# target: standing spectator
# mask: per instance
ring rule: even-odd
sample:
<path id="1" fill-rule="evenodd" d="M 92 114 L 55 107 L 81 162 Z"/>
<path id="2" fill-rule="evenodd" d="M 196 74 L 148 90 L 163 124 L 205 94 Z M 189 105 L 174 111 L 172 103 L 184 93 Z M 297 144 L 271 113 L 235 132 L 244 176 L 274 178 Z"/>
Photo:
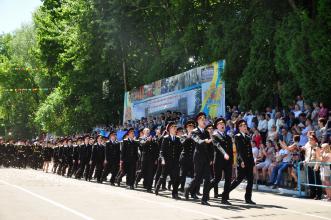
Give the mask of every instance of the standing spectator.
<path id="1" fill-rule="evenodd" d="M 306 145 L 301 148 L 305 153 L 305 160 L 304 162 L 308 169 L 308 178 L 309 184 L 317 185 L 321 185 L 320 171 L 318 170 L 314 170 L 315 165 L 314 162 L 317 162 L 317 151 L 319 151 L 318 142 L 317 137 L 311 132 L 308 133 L 309 140 L 306 144 Z M 316 200 L 320 200 L 322 196 L 322 188 L 314 186 L 309 186 L 310 190 L 310 198 L 314 198 Z"/>
<path id="2" fill-rule="evenodd" d="M 319 118 L 318 123 L 318 127 L 319 127 L 317 131 L 316 129 L 316 135 L 318 139 L 319 142 L 322 143 L 322 137 L 324 133 L 325 135 L 326 129 L 326 124 L 327 122 L 325 118 Z"/>
<path id="3" fill-rule="evenodd" d="M 262 138 L 263 143 L 267 142 L 266 141 L 268 126 L 268 125 L 267 121 L 265 117 L 266 117 L 264 113 L 263 112 L 260 116 L 258 125 L 258 129 L 262 137 Z"/>
<path id="4" fill-rule="evenodd" d="M 313 130 L 311 119 L 307 119 L 305 125 L 306 127 L 302 129 L 300 137 L 300 141 L 299 144 L 300 146 L 304 146 L 308 141 L 308 134 L 310 131 L 314 131 Z"/>
<path id="5" fill-rule="evenodd" d="M 317 156 L 318 156 L 318 160 L 325 163 L 330 163 L 331 161 L 331 152 L 330 145 L 326 143 L 325 143 L 321 145 L 321 150 Z M 331 186 L 330 175 L 331 177 L 330 165 L 321 165 L 320 168 L 320 173 L 322 182 L 324 186 Z M 331 188 L 326 188 L 327 200 L 330 201 L 331 201 Z M 317 166 L 316 168 L 318 168 Z"/>

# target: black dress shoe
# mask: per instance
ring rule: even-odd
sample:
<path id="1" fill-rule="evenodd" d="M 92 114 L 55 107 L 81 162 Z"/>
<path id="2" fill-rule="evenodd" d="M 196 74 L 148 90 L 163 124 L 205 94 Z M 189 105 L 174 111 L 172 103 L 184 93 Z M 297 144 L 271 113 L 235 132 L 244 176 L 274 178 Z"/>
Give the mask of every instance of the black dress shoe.
<path id="1" fill-rule="evenodd" d="M 219 196 L 219 194 L 214 194 L 214 198 L 218 198 Z"/>
<path id="2" fill-rule="evenodd" d="M 186 187 L 184 190 L 184 195 L 186 200 L 189 200 L 189 191 Z"/>
<path id="3" fill-rule="evenodd" d="M 158 195 L 159 193 L 159 187 L 156 187 L 155 190 L 155 195 Z"/>
<path id="4" fill-rule="evenodd" d="M 150 189 L 147 189 L 148 194 L 149 193 L 153 193 L 154 192 Z"/>
<path id="5" fill-rule="evenodd" d="M 200 196 L 203 195 L 198 191 L 196 194 Z"/>
<path id="6" fill-rule="evenodd" d="M 222 199 L 221 204 L 228 205 L 232 205 L 229 201 L 225 200 L 223 200 Z"/>
<path id="7" fill-rule="evenodd" d="M 277 189 L 278 187 L 276 184 L 272 186 L 272 189 Z"/>
<path id="8" fill-rule="evenodd" d="M 321 196 L 318 196 L 314 197 L 314 200 L 321 200 L 322 199 Z"/>
<path id="9" fill-rule="evenodd" d="M 109 184 L 112 186 L 116 186 L 115 185 L 113 182 Z"/>
<path id="10" fill-rule="evenodd" d="M 210 206 L 210 204 L 206 201 L 202 200 L 201 203 L 203 205 Z"/>
<path id="11" fill-rule="evenodd" d="M 246 200 L 246 202 L 245 200 L 246 204 L 256 205 L 256 203 L 251 200 Z"/>
<path id="12" fill-rule="evenodd" d="M 172 198 L 177 200 L 181 200 L 181 198 L 177 195 L 179 194 L 174 194 L 173 193 Z"/>
<path id="13" fill-rule="evenodd" d="M 197 195 L 193 194 L 191 194 L 191 198 L 195 200 L 199 200 L 199 197 Z"/>

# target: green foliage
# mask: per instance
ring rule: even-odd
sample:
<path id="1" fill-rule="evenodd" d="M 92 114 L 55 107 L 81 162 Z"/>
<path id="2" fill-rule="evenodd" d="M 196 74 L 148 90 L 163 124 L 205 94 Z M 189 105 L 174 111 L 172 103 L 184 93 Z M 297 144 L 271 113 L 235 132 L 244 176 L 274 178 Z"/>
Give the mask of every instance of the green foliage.
<path id="1" fill-rule="evenodd" d="M 33 25 L 23 27 L 12 34 L 8 34 L 0 36 L 0 88 L 14 87 L 19 88 L 32 87 L 55 88 L 50 94 L 46 92 L 11 94 L 0 91 L 0 119 L 5 122 L 7 130 L 14 130 L 23 137 L 43 131 L 64 135 L 76 132 L 88 131 L 97 124 L 120 123 L 122 118 L 123 96 L 125 91 L 144 84 L 185 71 L 190 68 L 221 59 L 227 60 L 223 77 L 226 82 L 227 105 L 240 104 L 243 108 L 262 109 L 268 105 L 289 105 L 296 95 L 303 94 L 307 101 L 318 100 L 331 105 L 329 89 L 331 85 L 331 42 L 331 3 L 327 0 L 315 1 L 311 4 L 306 1 L 271 1 L 245 0 L 237 1 L 219 0 L 195 1 L 181 0 L 134 0 L 130 1 L 114 0 L 44 0 L 42 6 L 35 12 Z M 44 69 L 36 74 L 29 71 L 23 76 L 14 71 L 16 66 Z M 196 58 L 194 63 L 188 63 L 189 56 Z M 281 103 L 275 103 L 276 97 L 280 97 Z"/>

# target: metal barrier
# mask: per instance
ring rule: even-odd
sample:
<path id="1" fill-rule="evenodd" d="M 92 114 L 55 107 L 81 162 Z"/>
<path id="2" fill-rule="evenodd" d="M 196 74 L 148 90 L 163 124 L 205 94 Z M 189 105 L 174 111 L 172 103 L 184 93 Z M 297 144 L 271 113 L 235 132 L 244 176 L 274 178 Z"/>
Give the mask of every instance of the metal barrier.
<path id="1" fill-rule="evenodd" d="M 300 186 L 306 186 L 305 189 L 305 191 L 307 191 L 307 187 L 312 186 L 323 188 L 331 188 L 331 186 L 319 185 L 313 184 L 309 184 L 308 173 L 308 165 L 314 165 L 318 164 L 320 167 L 323 166 L 330 166 L 331 164 L 330 162 L 306 162 L 302 161 L 301 163 L 300 161 L 297 167 L 298 186 L 298 188 L 299 196 L 302 197 L 302 187 Z M 303 179 L 307 180 L 305 182 L 301 182 L 301 168 L 302 166 L 304 170 L 305 178 Z M 316 184 L 316 174 L 314 171 L 314 181 Z M 312 170 L 314 167 L 315 166 L 311 166 Z"/>

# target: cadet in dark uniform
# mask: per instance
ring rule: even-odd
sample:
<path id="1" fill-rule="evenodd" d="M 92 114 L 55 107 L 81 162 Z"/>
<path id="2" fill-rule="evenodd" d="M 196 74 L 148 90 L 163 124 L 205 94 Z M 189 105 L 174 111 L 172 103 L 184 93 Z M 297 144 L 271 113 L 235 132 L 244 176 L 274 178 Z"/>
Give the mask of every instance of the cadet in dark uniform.
<path id="1" fill-rule="evenodd" d="M 141 148 L 141 172 L 137 175 L 136 182 L 136 186 L 143 177 L 144 179 L 143 185 L 146 190 L 147 188 L 147 192 L 152 192 L 152 188 L 154 175 L 156 170 L 158 155 L 159 157 L 159 150 L 155 138 L 154 140 L 152 136 L 150 136 L 150 130 L 146 127 L 143 131 L 143 136 L 139 139 Z"/>
<path id="2" fill-rule="evenodd" d="M 83 143 L 79 146 L 78 159 L 78 165 L 79 167 L 75 176 L 76 179 L 80 179 L 86 170 L 86 166 L 88 166 L 90 158 L 90 153 L 88 152 L 89 140 L 89 136 L 87 135 L 85 136 L 84 137 L 84 143 Z M 86 175 L 86 180 L 88 179 Z"/>
<path id="3" fill-rule="evenodd" d="M 246 203 L 251 204 L 256 204 L 256 203 L 252 201 L 252 194 L 253 180 L 254 176 L 253 174 L 254 160 L 252 152 L 251 142 L 250 137 L 246 134 L 248 133 L 247 129 L 247 125 L 245 121 L 240 119 L 237 123 L 237 129 L 239 129 L 239 133 L 235 135 L 234 139 L 236 147 L 237 152 L 238 170 L 238 175 L 236 179 L 231 183 L 230 190 L 231 191 L 239 185 L 245 177 L 247 180 L 247 184 L 245 198 Z"/>
<path id="4" fill-rule="evenodd" d="M 201 204 L 205 205 L 209 205 L 208 200 L 209 196 L 210 174 L 210 166 L 212 163 L 212 158 L 209 157 L 209 145 L 212 141 L 210 138 L 209 133 L 205 130 L 205 126 L 206 117 L 205 113 L 201 112 L 197 115 L 196 120 L 198 124 L 198 128 L 194 129 L 192 132 L 192 138 L 195 142 L 195 149 L 193 158 L 194 162 L 194 177 L 192 181 L 186 189 L 184 193 L 187 200 L 189 199 L 189 193 L 194 194 L 202 181 L 204 179 L 203 195 L 201 200 Z"/>
<path id="5" fill-rule="evenodd" d="M 138 158 L 138 152 L 139 142 L 134 140 L 134 130 L 133 128 L 129 128 L 126 134 L 128 138 L 123 140 L 123 143 L 121 152 L 120 157 L 120 172 L 118 176 L 116 181 L 119 186 L 121 181 L 122 177 L 126 175 L 126 182 L 127 188 L 134 189 L 134 184 L 136 171 L 136 167 Z"/>
<path id="6" fill-rule="evenodd" d="M 177 199 L 182 199 L 178 195 L 178 190 L 180 179 L 179 174 L 180 176 L 180 166 L 179 162 L 180 156 L 182 150 L 182 146 L 180 140 L 176 135 L 177 130 L 174 122 L 169 122 L 166 129 L 169 135 L 164 136 L 161 144 L 160 153 L 162 168 L 162 172 L 161 177 L 158 181 L 157 186 L 156 184 L 155 194 L 158 195 L 160 187 L 162 183 L 166 179 L 169 174 L 170 180 L 173 185 L 172 194 L 172 198 Z"/>
<path id="7" fill-rule="evenodd" d="M 96 178 L 98 183 L 102 183 L 102 176 L 103 166 L 105 158 L 105 147 L 103 137 L 102 135 L 98 135 L 97 139 L 97 143 L 95 144 L 94 145 L 92 149 L 91 160 L 91 166 L 90 179 L 94 169 L 95 167 L 95 173 L 94 177 Z"/>
<path id="8" fill-rule="evenodd" d="M 115 185 L 116 175 L 117 175 L 119 170 L 120 156 L 120 144 L 116 139 L 116 135 L 115 131 L 111 131 L 109 135 L 110 139 L 110 140 L 106 142 L 104 168 L 102 176 L 103 176 L 103 181 L 107 181 L 107 176 L 111 173 L 110 183 L 111 185 Z"/>
<path id="9" fill-rule="evenodd" d="M 50 141 L 46 142 L 46 145 L 43 146 L 42 154 L 43 160 L 43 171 L 47 173 L 48 173 L 48 171 L 49 163 L 51 162 L 52 154 L 52 145 Z"/>
<path id="10" fill-rule="evenodd" d="M 73 176 L 71 175 L 76 175 L 76 173 L 78 169 L 79 152 L 79 150 L 80 146 L 79 146 L 81 143 L 82 137 L 78 137 L 77 142 L 75 142 L 73 143 L 72 154 L 72 166 L 69 170 L 71 171 L 68 171 L 68 176 L 71 177 Z"/>
<path id="11" fill-rule="evenodd" d="M 56 144 L 55 144 L 56 146 L 54 147 L 53 154 L 53 165 L 52 172 L 55 173 L 56 173 L 57 169 L 58 168 L 60 163 L 59 156 L 59 152 L 61 141 L 62 140 L 58 140 Z"/>
<path id="12" fill-rule="evenodd" d="M 214 125 L 215 130 L 212 136 L 212 141 L 214 148 L 214 178 L 211 182 L 209 188 L 210 190 L 214 187 L 218 187 L 218 183 L 219 183 L 222 177 L 222 172 L 224 172 L 224 180 L 225 178 L 224 190 L 222 194 L 222 204 L 232 205 L 228 201 L 232 175 L 233 153 L 232 138 L 225 133 L 225 128 L 226 122 L 224 118 L 219 118 L 215 120 Z"/>
<path id="13" fill-rule="evenodd" d="M 195 147 L 195 143 L 193 139 L 191 137 L 191 132 L 194 130 L 195 126 L 195 122 L 192 120 L 188 120 L 185 124 L 185 129 L 188 132 L 181 137 L 181 141 L 183 149 L 181 153 L 180 160 L 180 177 L 181 191 L 184 191 L 185 184 L 186 180 L 186 176 L 187 177 L 193 178 L 194 174 L 193 154 Z"/>
<path id="14" fill-rule="evenodd" d="M 59 147 L 58 158 L 59 156 L 59 166 L 57 172 L 58 175 L 62 175 L 63 171 L 63 169 L 66 169 L 65 164 L 65 152 L 64 154 L 65 149 L 65 145 L 67 145 L 67 140 L 68 139 L 64 138 L 63 137 L 62 142 Z"/>

